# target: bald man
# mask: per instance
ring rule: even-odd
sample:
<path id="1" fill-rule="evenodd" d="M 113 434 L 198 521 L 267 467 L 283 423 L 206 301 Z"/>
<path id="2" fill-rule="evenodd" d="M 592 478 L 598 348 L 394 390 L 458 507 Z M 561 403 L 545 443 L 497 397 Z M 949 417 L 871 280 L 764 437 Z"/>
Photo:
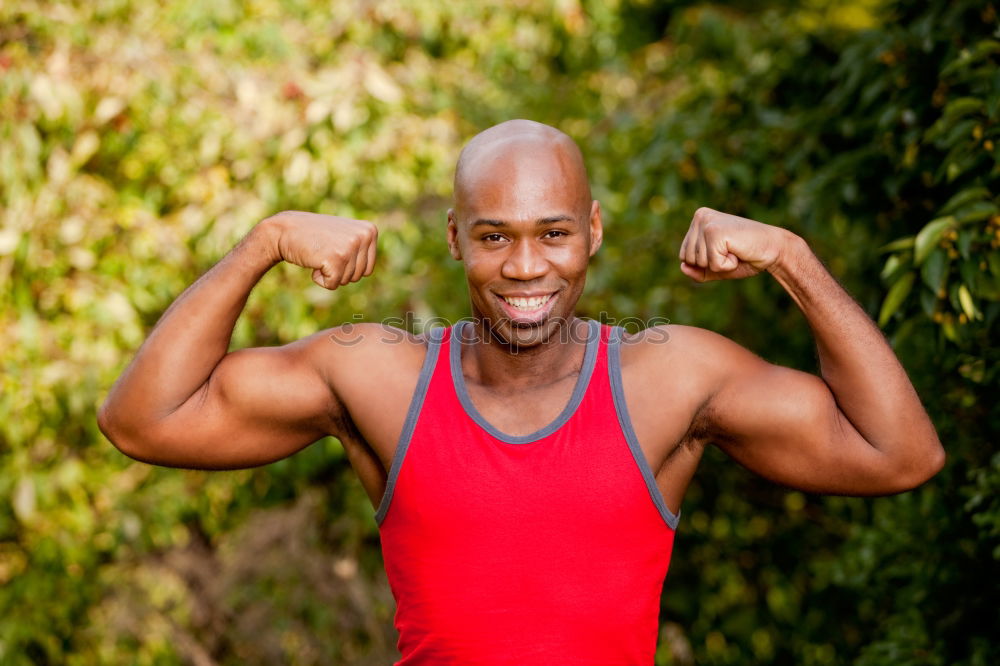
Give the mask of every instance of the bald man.
<path id="1" fill-rule="evenodd" d="M 635 334 L 574 316 L 590 260 L 602 244 L 601 206 L 592 196 L 580 151 L 568 136 L 548 126 L 517 119 L 483 131 L 464 147 L 456 169 L 454 208 L 448 211 L 447 244 L 465 269 L 473 316 L 465 322 L 416 335 L 374 323 L 326 329 L 284 346 L 227 351 L 233 327 L 253 286 L 280 260 L 310 269 L 315 283 L 332 290 L 373 273 L 378 232 L 370 222 L 302 212 L 285 212 L 266 219 L 171 305 L 112 389 L 97 418 L 101 429 L 123 453 L 152 464 L 203 469 L 232 469 L 273 463 L 330 434 L 340 440 L 376 511 L 387 573 L 397 605 L 398 644 L 404 664 L 652 664 L 660 598 L 684 494 L 706 447 L 713 443 L 742 465 L 775 482 L 815 494 L 882 495 L 913 489 L 943 466 L 944 450 L 906 374 L 876 326 L 824 268 L 803 239 L 787 230 L 705 208 L 697 210 L 679 251 L 681 270 L 695 281 L 745 278 L 766 271 L 789 292 L 814 331 L 823 377 L 770 364 L 741 346 L 708 330 L 679 325 L 652 327 Z"/>

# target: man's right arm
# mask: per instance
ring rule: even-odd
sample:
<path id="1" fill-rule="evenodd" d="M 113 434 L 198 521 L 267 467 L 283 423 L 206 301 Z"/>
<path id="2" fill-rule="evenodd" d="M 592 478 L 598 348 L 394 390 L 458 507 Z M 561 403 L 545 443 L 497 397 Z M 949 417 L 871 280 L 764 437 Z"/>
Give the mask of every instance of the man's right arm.
<path id="1" fill-rule="evenodd" d="M 331 432 L 342 408 L 317 357 L 328 348 L 325 331 L 281 347 L 251 348 L 227 352 L 234 326 L 255 283 L 281 259 L 313 270 L 313 281 L 331 290 L 370 274 L 374 266 L 377 231 L 369 222 L 309 213 L 287 212 L 260 222 L 234 249 L 189 288 L 166 311 L 126 370 L 118 379 L 98 413 L 99 428 L 121 451 L 138 460 L 168 466 L 213 469 L 252 467 L 284 458 Z"/>

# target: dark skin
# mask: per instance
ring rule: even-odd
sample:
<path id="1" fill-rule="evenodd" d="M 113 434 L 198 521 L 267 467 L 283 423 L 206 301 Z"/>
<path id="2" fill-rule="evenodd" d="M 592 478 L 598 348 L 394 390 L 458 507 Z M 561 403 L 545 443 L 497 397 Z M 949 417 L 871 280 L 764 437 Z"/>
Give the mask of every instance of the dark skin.
<path id="1" fill-rule="evenodd" d="M 803 239 L 783 229 L 705 208 L 697 210 L 679 252 L 680 269 L 694 281 L 747 278 L 766 271 L 788 291 L 812 326 L 823 376 L 772 365 L 733 341 L 705 329 L 678 325 L 651 328 L 630 337 L 622 351 L 622 373 L 627 404 L 641 447 L 670 509 L 676 513 L 706 445 L 715 444 L 748 469 L 779 483 L 810 492 L 852 495 L 884 495 L 915 488 L 934 475 L 944 463 L 944 450 L 903 368 L 872 321 L 825 269 Z M 173 302 L 110 392 L 97 417 L 101 429 L 120 450 L 138 460 L 160 465 L 206 469 L 230 469 L 261 465 L 287 457 L 328 434 L 339 438 L 374 507 L 378 506 L 426 349 L 424 338 L 376 324 L 329 328 L 284 346 L 227 351 L 232 329 L 254 284 L 282 260 L 310 269 L 316 282 L 329 290 L 364 278 L 374 269 L 377 231 L 370 222 L 302 212 L 284 212 L 261 221 L 232 251 Z M 599 249 L 603 234 L 600 205 L 591 198 L 580 152 L 570 139 L 553 128 L 528 121 L 510 121 L 479 134 L 463 152 L 456 175 L 455 207 L 448 214 L 448 245 L 453 256 L 465 264 L 477 337 L 463 348 L 462 367 L 473 402 L 486 419 L 509 435 L 532 433 L 550 423 L 568 402 L 583 359 L 584 323 L 572 315 L 584 285 L 588 261 Z"/>

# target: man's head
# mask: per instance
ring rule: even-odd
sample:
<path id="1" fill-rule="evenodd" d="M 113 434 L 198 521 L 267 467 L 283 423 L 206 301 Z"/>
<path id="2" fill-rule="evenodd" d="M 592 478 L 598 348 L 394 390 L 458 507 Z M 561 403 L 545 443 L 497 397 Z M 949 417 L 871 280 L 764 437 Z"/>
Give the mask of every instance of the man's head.
<path id="1" fill-rule="evenodd" d="M 494 333 L 514 347 L 529 347 L 544 342 L 569 322 L 583 289 L 588 261 L 601 245 L 602 231 L 599 202 L 592 200 L 588 179 L 579 148 L 569 136 L 549 126 L 528 120 L 511 120 L 488 129 L 472 138 L 460 154 L 455 175 L 455 205 L 448 213 L 448 243 L 453 258 L 464 261 L 474 315 L 487 320 Z"/>

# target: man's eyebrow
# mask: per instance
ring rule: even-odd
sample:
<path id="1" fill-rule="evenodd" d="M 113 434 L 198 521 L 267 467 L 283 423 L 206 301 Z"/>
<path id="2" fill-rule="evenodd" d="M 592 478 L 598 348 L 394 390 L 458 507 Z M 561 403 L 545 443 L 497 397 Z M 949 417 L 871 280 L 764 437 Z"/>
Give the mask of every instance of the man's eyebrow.
<path id="1" fill-rule="evenodd" d="M 535 224 L 542 226 L 556 223 L 564 221 L 573 221 L 576 219 L 566 214 L 558 214 L 538 219 Z M 502 227 L 509 226 L 507 222 L 501 220 L 486 218 L 478 218 L 471 224 L 470 228 L 474 228 L 478 226 Z"/>
<path id="2" fill-rule="evenodd" d="M 537 220 L 536 224 L 540 226 L 548 224 L 551 224 L 563 221 L 575 221 L 575 219 L 571 216 L 563 214 L 557 214 L 559 215 L 550 216 L 543 218 Z"/>
<path id="3" fill-rule="evenodd" d="M 476 220 L 472 223 L 470 228 L 474 228 L 481 225 L 485 226 L 498 227 L 507 226 L 506 222 L 499 220 L 481 218 Z"/>

